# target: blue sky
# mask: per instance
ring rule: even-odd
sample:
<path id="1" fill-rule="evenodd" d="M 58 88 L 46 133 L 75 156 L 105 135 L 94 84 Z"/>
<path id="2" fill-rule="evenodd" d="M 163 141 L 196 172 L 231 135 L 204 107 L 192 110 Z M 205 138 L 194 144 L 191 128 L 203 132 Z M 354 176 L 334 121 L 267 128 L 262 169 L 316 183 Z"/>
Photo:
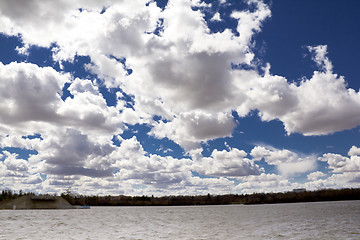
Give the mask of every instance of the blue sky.
<path id="1" fill-rule="evenodd" d="M 81 194 L 171 195 L 240 193 L 287 191 L 297 188 L 309 189 L 359 187 L 360 177 L 360 100 L 358 74 L 358 62 L 360 33 L 356 30 L 360 17 L 356 12 L 360 4 L 356 1 L 262 1 L 258 0 L 244 1 L 221 0 L 217 1 L 184 0 L 174 1 L 88 1 L 26 2 L 26 7 L 19 1 L 9 1 L 0 2 L 0 174 L 0 187 L 42 193 L 60 193 L 71 187 L 72 191 Z"/>

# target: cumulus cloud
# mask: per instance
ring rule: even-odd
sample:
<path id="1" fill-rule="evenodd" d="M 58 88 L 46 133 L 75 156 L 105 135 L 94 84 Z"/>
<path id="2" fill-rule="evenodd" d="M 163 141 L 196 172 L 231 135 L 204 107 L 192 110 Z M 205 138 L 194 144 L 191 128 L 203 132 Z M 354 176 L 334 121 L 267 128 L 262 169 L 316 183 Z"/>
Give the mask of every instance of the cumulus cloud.
<path id="1" fill-rule="evenodd" d="M 288 134 L 298 132 L 307 135 L 324 135 L 358 126 L 360 122 L 360 112 L 356 109 L 360 109 L 360 94 L 352 89 L 347 87 L 344 77 L 333 73 L 331 61 L 326 57 L 327 51 L 326 46 L 308 47 L 315 54 L 314 59 L 322 71 L 315 71 L 310 79 L 305 79 L 297 85 L 287 83 L 286 79 L 266 73 L 263 78 L 260 78 L 258 87 L 251 88 L 249 92 L 249 108 L 259 109 L 261 118 L 267 121 L 277 119 L 282 121 Z M 270 99 L 267 103 L 260 99 Z"/>
<path id="2" fill-rule="evenodd" d="M 232 69 L 231 64 L 250 64 L 254 57 L 250 47 L 253 35 L 261 30 L 262 23 L 271 15 L 269 7 L 261 1 L 249 1 L 254 11 L 233 11 L 230 16 L 238 20 L 237 28 L 238 36 L 227 29 L 219 33 L 210 33 L 201 11 L 191 8 L 199 3 L 188 1 L 170 1 L 164 10 L 158 9 L 155 3 L 145 5 L 142 1 L 118 2 L 109 1 L 102 3 L 90 1 L 79 1 L 75 3 L 63 0 L 56 3 L 38 4 L 34 2 L 27 3 L 34 12 L 41 11 L 42 15 L 14 11 L 12 1 L 2 1 L 2 9 L 8 9 L 0 19 L 5 27 L 1 31 L 10 35 L 21 34 L 25 45 L 37 45 L 47 47 L 56 42 L 54 50 L 54 59 L 60 61 L 73 59 L 76 54 L 90 56 L 92 63 L 87 65 L 89 70 L 103 80 L 106 87 L 121 87 L 125 92 L 134 96 L 136 114 L 141 118 L 124 116 L 132 124 L 140 121 L 155 125 L 152 135 L 160 137 L 171 135 L 173 140 L 186 148 L 199 147 L 194 143 L 231 135 L 232 127 L 227 127 L 221 132 L 192 136 L 193 130 L 187 115 L 210 115 L 215 120 L 219 114 L 225 115 L 230 114 L 232 110 L 237 110 L 240 116 L 245 116 L 252 110 L 257 109 L 262 119 L 266 121 L 277 119 L 282 121 L 288 133 L 298 132 L 308 135 L 321 135 L 354 127 L 359 124 L 359 113 L 352 109 L 359 109 L 360 95 L 352 89 L 347 89 L 344 78 L 332 73 L 332 64 L 327 57 L 327 47 L 324 45 L 307 47 L 314 55 L 314 60 L 322 71 L 316 71 L 311 79 L 305 80 L 298 85 L 288 83 L 284 77 L 271 75 L 269 69 L 263 77 L 255 71 Z M 172 130 L 179 124 L 189 126 L 165 135 L 151 120 L 154 115 L 160 115 L 167 119 L 167 129 Z M 89 116 L 89 121 L 100 121 L 101 116 Z M 58 23 L 57 31 L 51 31 L 54 21 Z M 127 73 L 126 68 L 132 68 L 132 75 Z M 185 137 L 192 142 L 180 141 Z M 213 130 L 220 122 L 214 122 Z M 128 9 L 137 9 L 137 11 L 128 11 Z M 105 5 L 106 12 L 101 11 Z M 157 28 L 160 34 L 154 33 Z M 157 102 L 156 106 L 150 103 Z"/>
<path id="3" fill-rule="evenodd" d="M 69 74 L 65 74 L 59 73 L 52 68 L 48 67 L 43 68 L 31 63 L 18 63 L 14 62 L 7 65 L 0 64 L 0 96 L 3 100 L 0 104 L 0 110 L 2 113 L 0 117 L 0 132 L 5 135 L 14 134 L 30 135 L 43 132 L 49 127 L 54 126 L 70 126 L 78 128 L 88 132 L 103 132 L 112 133 L 121 132 L 121 121 L 116 117 L 120 116 L 114 107 L 108 107 L 105 100 L 92 83 L 87 80 L 82 81 L 77 78 L 73 83 Z M 67 98 L 65 101 L 61 100 L 63 84 L 72 82 L 69 89 L 74 96 L 73 98 Z"/>
<path id="4" fill-rule="evenodd" d="M 324 71 L 325 72 L 330 72 L 333 70 L 333 66 L 331 62 L 327 57 L 327 46 L 325 45 L 321 45 L 317 46 L 308 46 L 308 50 L 315 53 L 313 57 L 313 59 L 320 69 Z"/>
<path id="5" fill-rule="evenodd" d="M 231 114 L 222 113 L 216 114 L 208 114 L 200 112 L 196 112 L 184 113 L 179 115 L 170 122 L 165 122 L 161 121 L 154 124 L 154 128 L 149 133 L 159 138 L 168 138 L 179 144 L 187 150 L 196 148 L 200 146 L 199 142 L 226 136 L 230 136 L 232 130 L 235 126 L 235 122 L 234 122 Z"/>
<path id="6" fill-rule="evenodd" d="M 110 176 L 112 173 L 111 162 L 107 157 L 114 149 L 111 142 L 103 143 L 95 142 L 89 139 L 87 135 L 82 134 L 77 130 L 68 128 L 63 130 L 56 129 L 56 132 L 49 133 L 39 145 L 37 149 L 40 153 L 32 156 L 30 160 L 34 163 L 37 162 L 41 164 L 39 171 L 46 174 L 61 175 L 81 175 L 97 177 L 106 176 Z"/>
<path id="7" fill-rule="evenodd" d="M 307 182 L 301 187 L 305 187 L 307 189 L 316 190 L 326 188 L 338 189 L 343 188 L 352 188 L 360 183 L 360 173 L 358 172 L 346 172 L 342 173 L 336 173 L 327 178 L 316 179 L 312 179 L 312 181 Z"/>
<path id="8" fill-rule="evenodd" d="M 268 5 L 264 4 L 262 1 L 254 0 L 248 0 L 249 4 L 255 4 L 257 8 L 257 11 L 252 12 L 246 11 L 234 11 L 231 16 L 234 18 L 239 20 L 237 26 L 237 30 L 240 35 L 240 39 L 242 43 L 248 44 L 252 37 L 254 33 L 260 31 L 260 28 L 263 21 L 267 18 L 271 16 L 271 12 Z"/>
<path id="9" fill-rule="evenodd" d="M 171 185 L 180 183 L 189 177 L 191 161 L 190 159 L 177 159 L 169 156 L 165 157 L 162 157 L 158 155 L 150 154 L 148 157 L 141 145 L 135 137 L 123 141 L 118 149 L 111 154 L 111 159 L 114 159 L 113 167 L 119 170 L 116 174 L 121 180 L 136 179 L 141 180 L 141 184 L 157 186 L 163 188 L 167 188 Z"/>
<path id="10" fill-rule="evenodd" d="M 255 164 L 253 160 L 246 158 L 247 154 L 245 151 L 234 148 L 229 151 L 223 150 L 224 151 L 219 151 L 215 149 L 209 157 L 205 157 L 195 162 L 193 168 L 196 171 L 201 174 L 209 176 L 224 177 L 236 177 L 252 175 L 258 175 L 262 172 L 259 166 Z"/>
<path id="11" fill-rule="evenodd" d="M 265 192 L 269 192 L 273 191 L 276 192 L 281 191 L 292 190 L 292 185 L 287 179 L 282 176 L 274 174 L 269 174 L 263 173 L 257 176 L 247 176 L 239 179 L 240 183 L 234 188 L 243 193 Z"/>
<path id="12" fill-rule="evenodd" d="M 360 161 L 359 155 L 357 151 L 359 149 L 355 146 L 351 147 L 348 153 L 349 157 L 343 156 L 339 154 L 330 153 L 326 153 L 322 156 L 318 158 L 319 161 L 323 161 L 328 164 L 328 168 L 333 170 L 327 174 L 318 171 L 311 173 L 307 176 L 310 181 L 305 183 L 304 187 L 315 190 L 323 188 L 350 188 L 355 186 L 360 183 Z"/>
<path id="13" fill-rule="evenodd" d="M 256 146 L 251 150 L 250 154 L 256 162 L 264 159 L 266 163 L 277 166 L 277 168 L 282 175 L 287 176 L 292 176 L 314 170 L 316 167 L 316 156 L 301 156 L 294 152 L 290 151 L 286 149 L 281 150 L 274 148 L 270 147 Z"/>
<path id="14" fill-rule="evenodd" d="M 162 114 L 164 118 L 171 122 L 176 115 L 176 122 L 189 127 L 173 132 L 173 140 L 180 144 L 195 146 L 197 144 L 178 141 L 185 136 L 193 142 L 199 142 L 218 137 L 229 136 L 234 125 L 227 119 L 227 125 L 222 132 L 212 133 L 216 127 L 208 128 L 208 135 L 205 131 L 192 138 L 192 124 L 181 114 L 212 118 L 215 125 L 223 125 L 224 121 L 221 115 L 231 118 L 231 112 L 237 102 L 241 102 L 241 94 L 234 90 L 231 63 L 250 63 L 253 57 L 249 45 L 252 35 L 260 30 L 260 25 L 270 14 L 269 8 L 260 1 L 250 1 L 256 7 L 253 12 L 246 11 L 233 13 L 233 17 L 239 20 L 239 36 L 235 35 L 228 29 L 220 33 L 210 34 L 201 11 L 194 11 L 192 7 L 201 3 L 186 1 L 170 1 L 162 12 L 154 3 L 146 5 L 141 1 L 100 3 L 87 1 L 74 3 L 64 0 L 50 6 L 44 4 L 28 3 L 34 11 L 43 11 L 42 18 L 49 20 L 40 22 L 37 14 L 33 19 L 25 14 L 19 17 L 11 11 L 4 14 L 2 20 L 5 27 L 2 31 L 8 35 L 21 33 L 23 44 L 43 46 L 47 47 L 56 42 L 57 47 L 53 48 L 55 61 L 71 60 L 76 55 L 89 55 L 92 61 L 86 68 L 103 79 L 106 87 L 121 87 L 126 93 L 134 96 L 136 114 L 151 121 L 152 116 Z M 58 23 L 57 32 L 51 31 L 53 21 Z M 13 3 L 4 1 L 4 9 L 11 8 Z M 152 34 L 157 27 L 161 28 L 160 35 Z M 128 76 L 125 68 L 131 68 L 134 72 Z M 100 14 L 103 4 L 107 6 L 106 11 Z M 148 104 L 156 101 L 160 102 L 156 107 Z M 131 124 L 141 120 L 132 118 Z M 126 64 L 118 61 L 118 59 L 126 60 Z M 60 9 L 56 13 L 51 9 Z M 128 9 L 137 9 L 137 11 L 128 11 Z M 162 24 L 158 25 L 161 18 Z M 164 136 L 160 133 L 155 135 Z"/>
<path id="15" fill-rule="evenodd" d="M 360 172 L 360 157 L 359 152 L 357 147 L 353 146 L 349 151 L 348 155 L 350 157 L 346 157 L 339 154 L 329 153 L 324 154 L 321 158 L 320 156 L 319 159 L 321 161 L 327 162 L 329 166 L 329 168 L 333 170 L 333 172 L 337 173 L 354 172 Z"/>
<path id="16" fill-rule="evenodd" d="M 16 154 L 11 154 L 11 153 L 7 151 L 3 151 L 3 152 L 5 155 L 5 159 L 3 162 L 4 165 L 8 171 L 7 175 L 8 174 L 12 175 L 10 174 L 18 175 L 24 173 L 26 173 L 29 167 L 29 163 L 25 160 L 16 158 L 19 156 Z"/>
<path id="17" fill-rule="evenodd" d="M 155 1 L 81 1 L 60 0 L 55 2 L 21 1 L 4 0 L 0 2 L 0 32 L 6 35 L 17 36 L 24 45 L 16 48 L 19 54 L 28 54 L 31 46 L 45 47 L 51 49 L 53 59 L 63 67 L 63 61 L 72 62 L 76 56 L 89 56 L 90 62 L 83 67 L 96 76 L 96 80 L 75 78 L 69 73 L 58 72 L 52 67 L 40 67 L 34 64 L 13 62 L 7 65 L 0 63 L 0 127 L 0 146 L 25 148 L 39 152 L 26 161 L 9 155 L 1 165 L 2 172 L 28 172 L 30 182 L 41 188 L 55 192 L 60 186 L 73 185 L 79 189 L 100 187 L 106 189 L 123 188 L 127 192 L 135 191 L 133 185 L 144 187 L 149 191 L 157 191 L 156 187 L 179 192 L 188 190 L 204 192 L 212 188 L 219 190 L 235 184 L 227 178 L 261 174 L 263 185 L 250 185 L 245 189 L 261 189 L 290 185 L 282 178 L 315 170 L 316 160 L 313 156 L 305 156 L 286 150 L 257 146 L 251 152 L 251 160 L 244 151 L 236 149 L 225 151 L 214 150 L 210 157 L 195 156 L 192 152 L 199 148 L 201 143 L 214 139 L 230 136 L 236 124 L 233 119 L 233 110 L 243 117 L 256 109 L 264 122 L 276 119 L 282 121 L 288 134 L 298 132 L 307 135 L 323 135 L 360 125 L 360 93 L 347 87 L 344 77 L 333 74 L 333 66 L 327 55 L 327 45 L 307 47 L 320 70 L 298 84 L 290 83 L 285 77 L 273 75 L 268 64 L 264 74 L 258 73 L 253 48 L 253 35 L 260 32 L 263 22 L 271 16 L 270 7 L 259 0 L 248 0 L 250 10 L 234 11 L 228 16 L 237 21 L 236 31 L 227 29 L 212 34 L 205 20 L 203 9 L 211 6 L 200 1 L 170 0 L 164 9 L 157 8 Z M 160 139 L 167 138 L 180 145 L 194 159 L 166 157 L 147 153 L 136 138 L 120 139 L 120 148 L 111 143 L 113 136 L 118 137 L 128 125 L 147 124 L 151 129 L 149 135 Z M 337 173 L 358 172 L 359 149 L 354 146 L 349 151 L 349 158 L 330 153 L 319 159 L 328 162 L 330 168 Z M 262 159 L 269 165 L 275 165 L 282 176 L 264 175 L 256 162 Z M 100 85 L 116 92 L 116 106 L 108 106 L 99 89 Z M 217 178 L 202 179 L 191 175 L 194 169 L 202 174 Z M 71 96 L 62 101 L 62 91 L 65 85 Z M 320 174 L 309 174 L 309 179 L 320 182 Z M 220 21 L 220 13 L 216 12 L 211 20 Z M 236 69 L 232 66 L 248 65 L 247 69 Z M 36 134 L 41 137 L 31 138 L 24 137 Z M 245 178 L 254 184 L 255 178 Z M 44 181 L 40 173 L 48 176 Z M 241 183 L 239 189 L 247 186 Z"/>
<path id="18" fill-rule="evenodd" d="M 0 187 L 4 189 L 4 188 L 17 189 L 22 189 L 26 191 L 33 191 L 42 181 L 39 173 L 34 171 L 33 173 L 31 163 L 28 161 L 19 157 L 19 155 L 15 153 L 11 153 L 7 151 L 2 151 L 2 158 L 4 158 L 0 160 Z"/>
<path id="19" fill-rule="evenodd" d="M 356 147 L 357 146 L 352 146 L 349 151 L 348 154 L 350 156 L 355 156 L 360 155 L 360 148 Z"/>
<path id="20" fill-rule="evenodd" d="M 318 171 L 314 172 L 313 172 L 307 175 L 307 178 L 310 180 L 314 181 L 326 176 L 327 176 L 325 173 Z"/>
<path id="21" fill-rule="evenodd" d="M 33 150 L 34 150 L 36 145 L 37 147 L 41 140 L 41 136 L 37 136 L 31 139 L 26 136 L 22 136 L 20 133 L 20 135 L 12 134 L 13 135 L 1 136 L 0 134 L 0 148 L 11 147 L 24 149 Z"/>
<path id="22" fill-rule="evenodd" d="M 6 133 L 6 129 L 17 128 L 15 129 L 21 132 L 26 132 L 31 128 L 31 124 L 26 127 L 22 125 L 23 123 L 57 121 L 56 109 L 61 105 L 61 91 L 64 84 L 69 81 L 69 75 L 60 74 L 50 67 L 41 68 L 36 65 L 28 63 L 18 63 L 14 62 L 7 65 L 0 64 L 0 96 L 3 100 L 0 104 L 0 110 L 2 113 L 0 117 L 0 128 L 2 133 Z M 20 125 L 20 127 L 15 127 Z"/>
<path id="23" fill-rule="evenodd" d="M 219 22 L 222 21 L 220 15 L 220 13 L 218 12 L 216 12 L 211 19 L 211 21 L 215 21 Z"/>

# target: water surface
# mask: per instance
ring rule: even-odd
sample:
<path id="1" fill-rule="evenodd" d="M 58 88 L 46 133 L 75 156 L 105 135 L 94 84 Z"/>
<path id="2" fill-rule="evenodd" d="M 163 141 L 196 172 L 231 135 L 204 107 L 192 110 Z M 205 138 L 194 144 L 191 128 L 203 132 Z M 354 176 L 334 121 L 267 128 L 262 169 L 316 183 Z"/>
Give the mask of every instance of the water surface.
<path id="1" fill-rule="evenodd" d="M 0 239 L 360 239 L 360 201 L 342 201 L 340 202 L 327 202 L 257 205 L 196 206 L 172 207 L 94 207 L 84 210 L 79 209 L 71 210 L 0 210 Z"/>

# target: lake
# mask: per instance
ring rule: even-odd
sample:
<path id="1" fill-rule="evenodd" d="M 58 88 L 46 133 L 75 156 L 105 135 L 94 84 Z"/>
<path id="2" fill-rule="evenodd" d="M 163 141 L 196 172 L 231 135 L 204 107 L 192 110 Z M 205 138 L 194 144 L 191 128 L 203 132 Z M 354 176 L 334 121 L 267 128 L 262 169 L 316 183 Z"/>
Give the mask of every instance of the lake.
<path id="1" fill-rule="evenodd" d="M 326 202 L 256 205 L 190 206 L 176 207 L 94 207 L 90 209 L 58 210 L 0 210 L 0 239 L 360 239 L 360 201 L 340 201 L 338 202 Z"/>

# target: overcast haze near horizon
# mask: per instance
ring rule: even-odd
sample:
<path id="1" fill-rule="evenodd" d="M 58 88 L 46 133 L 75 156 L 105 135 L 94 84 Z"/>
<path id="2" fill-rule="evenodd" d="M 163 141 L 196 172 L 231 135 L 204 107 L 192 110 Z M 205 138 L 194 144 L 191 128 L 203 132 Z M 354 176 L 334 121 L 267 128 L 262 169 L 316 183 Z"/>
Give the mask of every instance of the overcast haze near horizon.
<path id="1" fill-rule="evenodd" d="M 288 191 L 298 187 L 313 190 L 324 188 L 358 188 L 360 181 L 360 109 L 359 78 L 360 30 L 359 1 L 284 1 L 232 1 L 228 0 L 210 1 L 191 0 L 155 1 L 73 1 L 67 0 L 49 1 L 2 0 L 0 7 L 0 188 L 45 193 L 61 193 L 70 188 L 75 194 L 178 195 L 243 193 Z"/>

